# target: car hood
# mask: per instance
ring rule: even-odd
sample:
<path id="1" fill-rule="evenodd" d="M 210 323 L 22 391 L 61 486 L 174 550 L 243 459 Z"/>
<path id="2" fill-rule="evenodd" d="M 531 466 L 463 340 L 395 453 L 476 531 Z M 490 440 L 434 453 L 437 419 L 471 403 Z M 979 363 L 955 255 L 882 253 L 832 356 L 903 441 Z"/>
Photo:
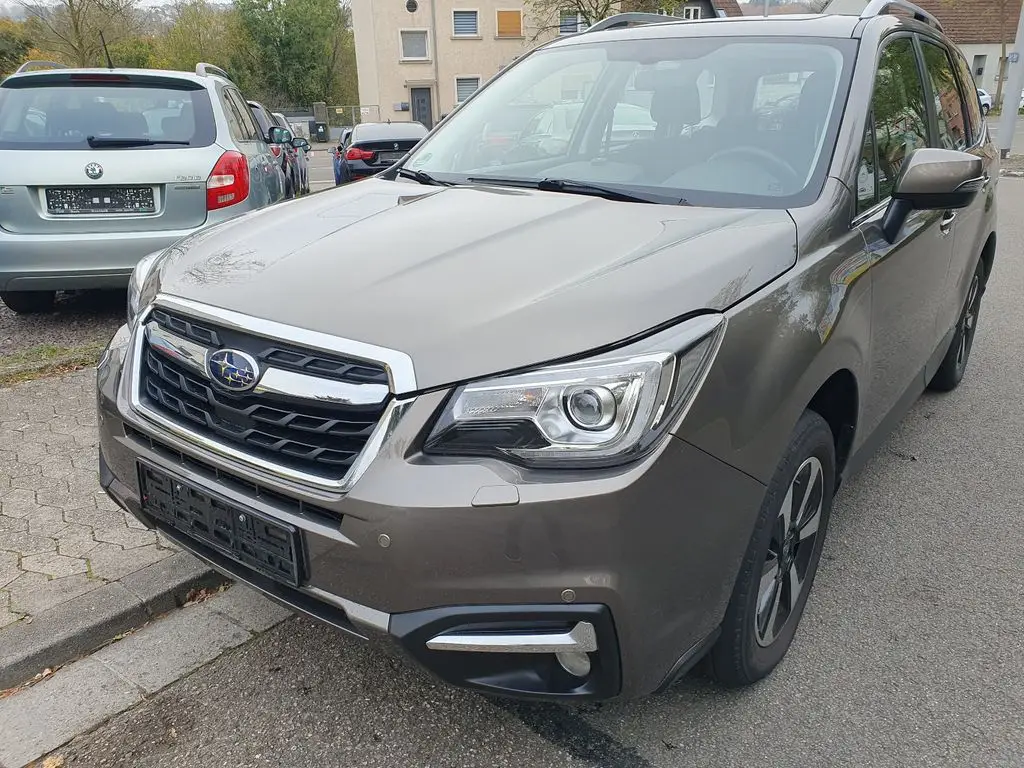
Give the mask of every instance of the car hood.
<path id="1" fill-rule="evenodd" d="M 413 359 L 417 388 L 429 388 L 576 355 L 635 336 L 685 314 L 704 309 L 723 310 L 794 265 L 796 256 L 796 226 L 785 210 L 722 209 L 615 202 L 595 197 L 495 187 L 438 187 L 373 179 L 268 208 L 201 232 L 174 246 L 160 267 L 161 292 L 254 316 L 405 352 Z"/>

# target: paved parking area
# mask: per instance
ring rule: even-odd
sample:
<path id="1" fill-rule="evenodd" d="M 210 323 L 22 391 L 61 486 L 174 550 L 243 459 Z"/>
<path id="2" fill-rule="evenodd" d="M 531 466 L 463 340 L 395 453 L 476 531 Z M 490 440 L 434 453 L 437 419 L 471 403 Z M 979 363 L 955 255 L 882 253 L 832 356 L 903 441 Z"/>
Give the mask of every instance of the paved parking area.
<path id="1" fill-rule="evenodd" d="M 609 766 L 629 768 L 700 766 L 964 766 L 1007 767 L 1024 765 L 1024 557 L 1024 477 L 1019 468 L 1024 406 L 1024 180 L 1002 180 L 1000 247 L 967 377 L 957 393 L 924 396 L 863 472 L 840 493 L 817 582 L 800 632 L 788 658 L 769 679 L 745 691 L 723 691 L 694 675 L 665 694 L 639 701 L 572 708 L 502 702 L 447 688 L 408 664 L 299 618 L 291 618 L 144 701 L 58 752 L 69 766 L 208 768 L 214 766 L 516 766 Z"/>
<path id="2" fill-rule="evenodd" d="M 27 620 L 170 556 L 177 549 L 118 508 L 100 489 L 98 479 L 94 368 L 61 377 L 49 378 L 0 389 L 0 630 L 20 620 Z"/>

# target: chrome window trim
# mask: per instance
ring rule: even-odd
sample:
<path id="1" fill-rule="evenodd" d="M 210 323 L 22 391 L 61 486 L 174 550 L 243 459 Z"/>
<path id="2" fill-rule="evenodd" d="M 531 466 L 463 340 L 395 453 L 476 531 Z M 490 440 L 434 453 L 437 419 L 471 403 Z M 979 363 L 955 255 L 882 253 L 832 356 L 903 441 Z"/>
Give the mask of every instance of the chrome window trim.
<path id="1" fill-rule="evenodd" d="M 358 341 L 346 339 L 316 331 L 312 331 L 208 305 L 166 294 L 159 294 L 146 311 L 147 316 L 153 306 L 179 311 L 197 319 L 202 319 L 239 331 L 297 345 L 301 347 L 339 355 L 360 361 L 384 366 L 388 374 L 391 392 L 397 396 L 415 391 L 417 387 L 412 358 L 404 352 Z"/>
<path id="2" fill-rule="evenodd" d="M 139 392 L 139 375 L 146 324 L 154 306 L 179 310 L 197 318 L 217 322 L 225 322 L 216 313 L 224 311 L 181 300 L 161 297 L 146 308 L 134 328 L 125 361 L 121 382 L 122 392 L 131 410 L 152 431 L 155 427 L 194 446 L 198 455 L 205 458 L 225 458 L 275 477 L 318 491 L 333 494 L 347 494 L 371 465 L 415 398 L 394 399 L 390 401 L 364 447 L 343 477 L 328 478 L 297 470 L 257 457 L 219 441 L 196 433 L 149 409 L 142 403 Z M 346 340 L 314 334 L 318 337 L 333 339 L 333 346 L 315 345 L 319 349 L 355 356 L 345 348 Z M 260 334 L 268 333 L 267 326 L 290 328 L 268 321 L 261 321 Z M 400 370 L 407 381 L 414 382 L 410 358 L 408 367 Z M 296 329 L 292 328 L 293 335 L 281 340 L 304 344 L 294 336 Z M 235 323 L 246 316 L 231 312 L 231 320 Z M 231 325 L 241 332 L 254 332 L 252 328 Z M 394 362 L 400 363 L 399 355 L 408 359 L 405 354 L 392 352 Z M 366 345 L 355 342 L 359 351 L 365 351 Z M 384 362 L 359 356 L 369 362 Z M 151 435 L 160 440 L 160 432 Z M 389 376 L 395 371 L 389 368 Z"/>

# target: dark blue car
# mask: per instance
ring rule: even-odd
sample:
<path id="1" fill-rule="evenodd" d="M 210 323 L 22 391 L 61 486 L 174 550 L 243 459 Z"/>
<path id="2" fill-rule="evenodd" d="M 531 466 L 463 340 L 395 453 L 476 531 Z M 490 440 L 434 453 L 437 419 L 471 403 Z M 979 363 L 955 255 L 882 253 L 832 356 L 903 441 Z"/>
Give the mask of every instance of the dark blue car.
<path id="1" fill-rule="evenodd" d="M 419 143 L 429 130 L 419 122 L 394 122 L 390 123 L 362 123 L 353 128 L 347 143 L 343 143 L 336 149 L 334 159 L 334 171 L 336 186 L 380 173 L 394 164 Z"/>

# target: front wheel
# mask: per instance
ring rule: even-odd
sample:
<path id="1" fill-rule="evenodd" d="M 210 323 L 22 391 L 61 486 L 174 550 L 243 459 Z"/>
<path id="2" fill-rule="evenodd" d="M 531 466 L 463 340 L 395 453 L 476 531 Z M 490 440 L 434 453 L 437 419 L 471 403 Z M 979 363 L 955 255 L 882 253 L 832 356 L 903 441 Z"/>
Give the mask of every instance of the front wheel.
<path id="1" fill-rule="evenodd" d="M 813 411 L 806 411 L 800 418 L 788 447 L 767 489 L 722 626 L 721 635 L 709 655 L 711 674 L 723 685 L 734 687 L 751 684 L 769 674 L 788 651 L 804 609 L 818 566 L 831 509 L 835 485 L 836 462 L 832 431 L 822 417 Z"/>
<path id="2" fill-rule="evenodd" d="M 968 295 L 957 323 L 953 338 L 942 362 L 928 385 L 929 389 L 942 392 L 951 391 L 959 385 L 964 376 L 976 333 L 979 312 L 984 291 L 986 277 L 984 263 L 979 259 L 968 291 Z"/>

